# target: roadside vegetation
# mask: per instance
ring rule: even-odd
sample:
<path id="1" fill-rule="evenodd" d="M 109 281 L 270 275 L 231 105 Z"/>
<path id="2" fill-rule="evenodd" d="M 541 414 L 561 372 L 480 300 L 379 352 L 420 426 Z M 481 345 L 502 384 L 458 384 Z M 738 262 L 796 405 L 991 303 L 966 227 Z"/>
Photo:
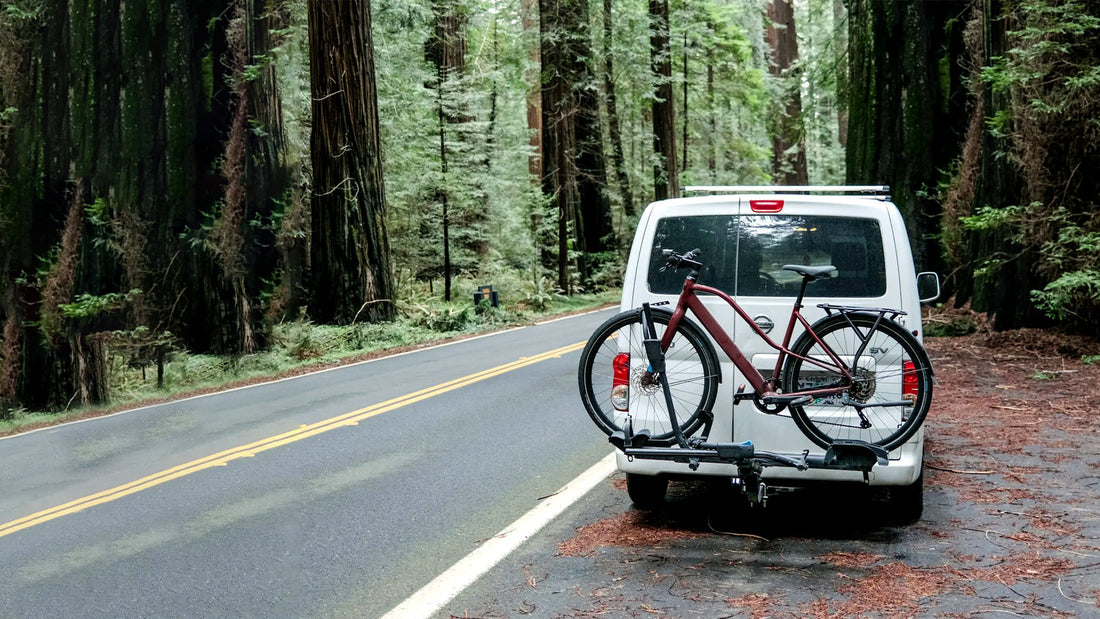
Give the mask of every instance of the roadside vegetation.
<path id="1" fill-rule="evenodd" d="M 563 295 L 544 279 L 532 281 L 508 280 L 504 286 L 494 286 L 498 294 L 498 307 L 492 307 L 488 300 L 473 304 L 478 284 L 470 279 L 456 281 L 457 301 L 446 302 L 432 296 L 428 283 L 407 286 L 407 294 L 397 302 L 398 316 L 392 323 L 358 323 L 342 326 L 316 324 L 305 317 L 272 325 L 270 347 L 248 355 L 222 355 L 194 354 L 180 347 L 166 351 L 161 369 L 155 362 L 137 362 L 122 348 L 115 348 L 107 361 L 112 403 L 108 406 L 81 406 L 75 401 L 60 412 L 33 411 L 20 408 L 10 409 L 0 423 L 0 436 L 80 419 L 304 373 L 479 334 L 525 325 L 545 319 L 593 309 L 618 301 L 618 289 L 586 294 Z"/>

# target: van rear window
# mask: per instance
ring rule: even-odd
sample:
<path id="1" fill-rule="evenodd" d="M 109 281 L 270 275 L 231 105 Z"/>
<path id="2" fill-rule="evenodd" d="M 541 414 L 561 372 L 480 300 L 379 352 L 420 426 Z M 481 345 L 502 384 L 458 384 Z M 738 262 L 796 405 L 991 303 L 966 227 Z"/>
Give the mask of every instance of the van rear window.
<path id="1" fill-rule="evenodd" d="M 796 274 L 781 268 L 789 263 L 816 266 L 831 264 L 837 268 L 837 277 L 811 283 L 806 295 L 814 297 L 880 297 L 886 293 L 885 265 L 881 230 L 878 221 L 873 219 L 825 216 L 753 215 L 663 217 L 658 223 L 650 256 L 648 284 L 651 291 L 660 294 L 679 294 L 686 272 L 658 272 L 664 261 L 662 250 L 669 249 L 682 252 L 695 248 L 701 249 L 701 261 L 705 266 L 699 278 L 699 283 L 720 289 L 732 295 L 751 296 L 796 296 L 802 279 Z"/>

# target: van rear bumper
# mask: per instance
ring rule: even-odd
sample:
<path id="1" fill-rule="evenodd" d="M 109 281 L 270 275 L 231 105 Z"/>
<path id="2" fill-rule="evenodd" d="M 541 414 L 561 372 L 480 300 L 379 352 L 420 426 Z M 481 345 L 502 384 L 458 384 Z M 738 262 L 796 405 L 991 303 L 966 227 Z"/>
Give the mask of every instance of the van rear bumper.
<path id="1" fill-rule="evenodd" d="M 739 468 L 733 464 L 706 462 L 698 463 L 698 470 L 692 470 L 688 464 L 665 459 L 631 458 L 622 452 L 616 451 L 617 468 L 625 473 L 679 478 L 703 476 L 724 477 L 737 477 Z M 912 484 L 921 473 L 923 462 L 923 430 L 914 439 L 890 453 L 888 465 L 875 464 L 868 473 L 866 483 L 873 486 L 902 486 Z M 851 482 L 864 483 L 864 473 L 856 470 L 838 470 L 826 468 L 809 468 L 802 470 L 787 466 L 769 466 L 763 470 L 762 479 L 770 485 L 795 487 L 816 485 L 827 482 Z M 788 454 L 793 458 L 799 458 L 802 454 Z M 824 455 L 820 452 L 810 457 Z"/>

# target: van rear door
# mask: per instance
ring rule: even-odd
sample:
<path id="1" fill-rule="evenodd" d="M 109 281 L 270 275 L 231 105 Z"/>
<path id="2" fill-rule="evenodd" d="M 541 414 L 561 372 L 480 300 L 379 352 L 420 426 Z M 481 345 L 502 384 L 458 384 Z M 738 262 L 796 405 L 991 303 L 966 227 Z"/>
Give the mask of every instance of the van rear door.
<path id="1" fill-rule="evenodd" d="M 826 315 L 817 305 L 825 303 L 886 307 L 901 307 L 897 293 L 895 261 L 884 254 L 883 234 L 890 234 L 889 221 L 880 205 L 864 200 L 809 196 L 743 196 L 739 205 L 734 293 L 737 301 L 759 327 L 777 344 L 781 343 L 789 323 L 791 308 L 802 284 L 801 276 L 782 268 L 789 264 L 816 266 L 831 264 L 838 269 L 834 278 L 809 283 L 802 311 L 804 317 L 811 323 Z M 735 408 L 733 435 L 735 441 L 751 440 L 761 449 L 790 453 L 804 450 L 821 451 L 795 430 L 787 412 L 777 416 L 763 415 L 748 401 Z M 743 322 L 738 321 L 734 333 L 735 342 L 766 378 L 772 376 L 779 354 Z M 734 367 L 734 387 L 749 383 Z M 796 324 L 791 342 L 795 341 L 803 329 Z"/>

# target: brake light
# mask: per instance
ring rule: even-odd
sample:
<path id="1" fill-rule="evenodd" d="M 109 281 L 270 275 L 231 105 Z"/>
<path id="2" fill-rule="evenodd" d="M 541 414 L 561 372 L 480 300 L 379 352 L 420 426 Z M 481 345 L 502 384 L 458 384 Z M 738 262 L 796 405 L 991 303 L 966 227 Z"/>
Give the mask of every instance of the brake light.
<path id="1" fill-rule="evenodd" d="M 903 398 L 914 403 L 917 397 L 918 385 L 918 377 L 915 365 L 912 361 L 903 361 L 902 384 L 902 392 Z"/>
<path id="2" fill-rule="evenodd" d="M 614 359 L 612 363 L 613 367 L 613 386 L 611 394 L 612 405 L 616 410 L 623 411 L 627 411 L 629 404 L 630 357 L 628 353 L 620 353 Z"/>
<path id="3" fill-rule="evenodd" d="M 784 200 L 750 200 L 750 207 L 753 212 L 762 213 L 777 213 L 781 211 L 784 204 Z"/>

